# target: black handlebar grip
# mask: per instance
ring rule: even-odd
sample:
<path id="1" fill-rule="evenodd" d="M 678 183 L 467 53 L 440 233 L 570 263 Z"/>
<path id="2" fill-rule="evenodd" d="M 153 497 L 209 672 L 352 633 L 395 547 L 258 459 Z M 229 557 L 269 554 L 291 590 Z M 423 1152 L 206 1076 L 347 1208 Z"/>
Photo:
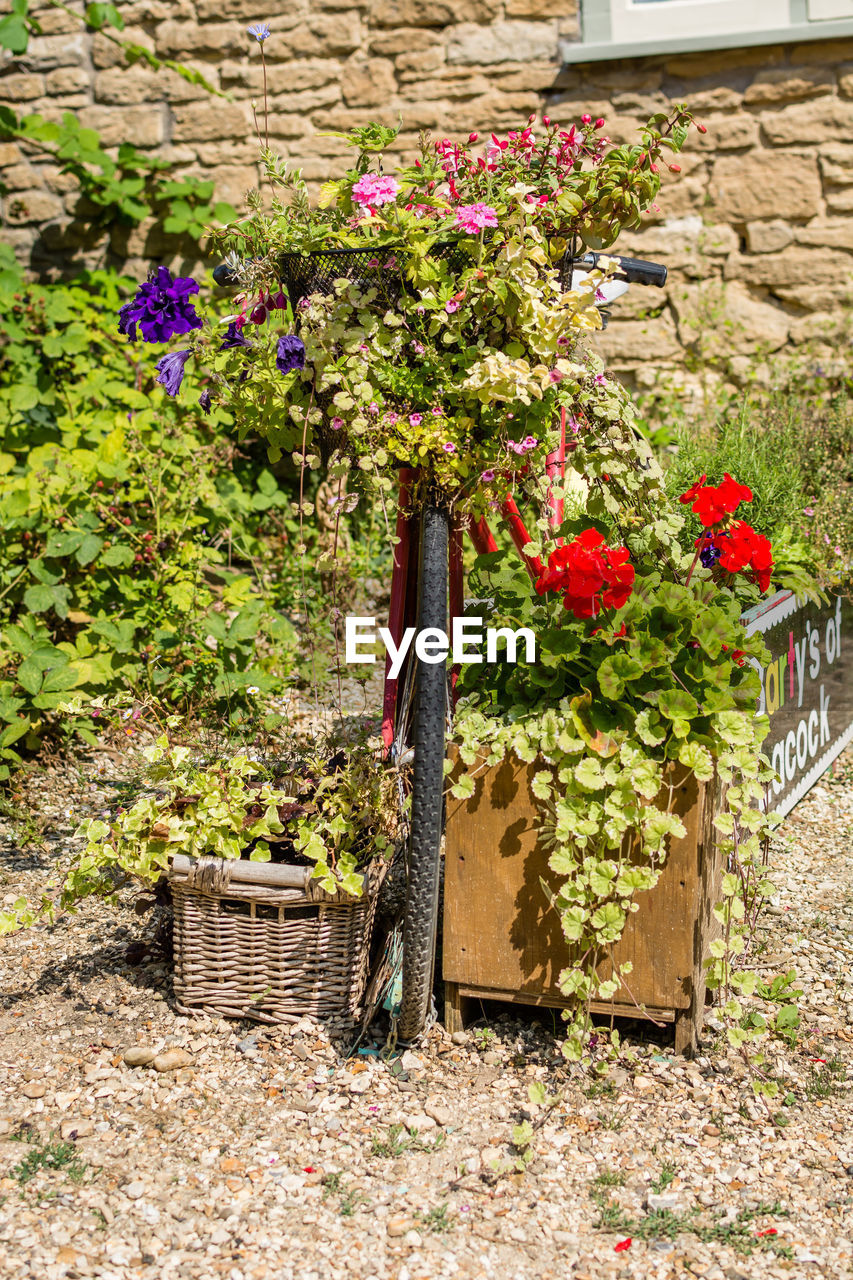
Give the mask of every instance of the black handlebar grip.
<path id="1" fill-rule="evenodd" d="M 222 263 L 213 270 L 213 278 L 216 284 L 222 287 L 230 287 L 238 284 L 238 278 L 230 266 L 226 263 Z"/>
<path id="2" fill-rule="evenodd" d="M 596 267 L 600 258 L 611 258 L 619 265 L 614 277 L 633 283 L 658 287 L 664 287 L 667 277 L 667 268 L 661 264 L 614 254 L 591 252 L 577 260 L 582 266 Z"/>

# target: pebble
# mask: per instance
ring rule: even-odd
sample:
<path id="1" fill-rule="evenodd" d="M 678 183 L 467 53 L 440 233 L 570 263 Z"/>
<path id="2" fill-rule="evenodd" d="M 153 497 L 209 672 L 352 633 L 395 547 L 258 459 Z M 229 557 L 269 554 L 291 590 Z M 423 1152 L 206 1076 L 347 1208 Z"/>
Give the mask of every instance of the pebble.
<path id="1" fill-rule="evenodd" d="M 163 1073 L 169 1072 L 193 1065 L 194 1058 L 188 1051 L 181 1048 L 173 1048 L 157 1055 L 153 1059 L 151 1064 L 156 1072 Z"/>
<path id="2" fill-rule="evenodd" d="M 23 1096 L 29 1099 L 39 1099 L 44 1097 L 47 1091 L 46 1085 L 42 1081 L 33 1080 L 23 1085 L 20 1091 Z"/>
<path id="3" fill-rule="evenodd" d="M 147 1066 L 152 1063 L 157 1056 L 158 1051 L 154 1048 L 147 1046 L 132 1046 L 125 1051 L 123 1055 L 123 1062 L 130 1067 Z"/>
<path id="4" fill-rule="evenodd" d="M 451 1036 L 451 1041 L 453 1045 L 462 1046 L 469 1044 L 470 1037 L 468 1033 L 463 1030 L 459 1031 L 453 1032 Z"/>
<path id="5" fill-rule="evenodd" d="M 411 1228 L 411 1219 L 403 1218 L 390 1218 L 386 1225 L 386 1232 L 388 1236 L 393 1238 L 404 1237 Z"/>
<path id="6" fill-rule="evenodd" d="M 150 1188 L 146 1182 L 139 1180 L 135 1180 L 123 1185 L 121 1189 L 126 1196 L 132 1200 L 140 1200 Z"/>

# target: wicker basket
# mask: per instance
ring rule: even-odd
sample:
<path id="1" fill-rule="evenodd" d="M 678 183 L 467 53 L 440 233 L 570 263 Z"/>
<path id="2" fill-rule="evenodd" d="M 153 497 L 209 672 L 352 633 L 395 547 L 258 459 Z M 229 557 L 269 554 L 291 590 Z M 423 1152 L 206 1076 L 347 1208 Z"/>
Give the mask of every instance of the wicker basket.
<path id="1" fill-rule="evenodd" d="M 310 868 L 207 857 L 195 861 L 178 855 L 168 873 L 174 908 L 174 985 L 178 1011 L 187 1014 L 203 1011 L 225 1017 L 249 1018 L 268 1023 L 292 1021 L 306 1014 L 322 1017 L 344 1014 L 354 1015 L 363 994 L 367 973 L 370 938 L 378 893 L 387 866 L 376 863 L 366 873 L 362 897 L 325 893 L 310 877 Z"/>

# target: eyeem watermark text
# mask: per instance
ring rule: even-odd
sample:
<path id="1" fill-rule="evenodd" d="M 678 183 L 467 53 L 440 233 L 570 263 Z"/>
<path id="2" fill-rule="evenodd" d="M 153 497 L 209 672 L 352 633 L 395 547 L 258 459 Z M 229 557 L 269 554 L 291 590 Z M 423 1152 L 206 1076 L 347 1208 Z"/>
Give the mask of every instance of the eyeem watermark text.
<path id="1" fill-rule="evenodd" d="M 504 651 L 500 656 L 501 661 L 516 663 L 519 643 L 524 641 L 524 662 L 535 663 L 536 645 L 534 633 L 528 628 L 517 629 L 484 627 L 484 619 L 474 617 L 454 618 L 452 625 L 452 638 L 442 629 L 428 628 L 418 632 L 415 627 L 407 627 L 397 647 L 389 628 L 382 626 L 377 629 L 375 617 L 347 616 L 345 626 L 345 660 L 347 664 L 372 663 L 376 661 L 376 653 L 363 651 L 366 646 L 375 646 L 377 633 L 390 657 L 389 677 L 394 680 L 399 674 L 413 642 L 417 659 L 428 664 L 444 663 L 451 654 L 453 664 L 497 662 L 499 658 L 498 645 L 503 641 Z M 485 637 L 485 660 L 482 650 Z"/>

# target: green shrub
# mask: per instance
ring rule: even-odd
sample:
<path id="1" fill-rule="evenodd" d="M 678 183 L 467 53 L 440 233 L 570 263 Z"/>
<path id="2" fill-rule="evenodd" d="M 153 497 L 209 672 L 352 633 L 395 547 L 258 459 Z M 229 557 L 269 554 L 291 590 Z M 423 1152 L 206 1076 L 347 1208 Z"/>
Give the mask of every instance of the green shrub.
<path id="1" fill-rule="evenodd" d="M 130 690 L 151 694 L 190 714 L 206 706 L 235 716 L 249 687 L 273 691 L 291 666 L 295 631 L 285 612 L 297 602 L 295 575 L 273 574 L 275 552 L 297 533 L 288 492 L 249 447 L 239 451 L 222 431 L 225 417 L 174 404 L 153 381 L 136 352 L 116 331 L 116 313 L 130 282 L 101 271 L 69 285 L 25 285 L 7 252 L 0 262 L 0 518 L 4 533 L 0 555 L 0 780 L 49 734 L 73 731 L 92 741 L 92 717 L 58 712 L 73 691 L 86 697 Z"/>

